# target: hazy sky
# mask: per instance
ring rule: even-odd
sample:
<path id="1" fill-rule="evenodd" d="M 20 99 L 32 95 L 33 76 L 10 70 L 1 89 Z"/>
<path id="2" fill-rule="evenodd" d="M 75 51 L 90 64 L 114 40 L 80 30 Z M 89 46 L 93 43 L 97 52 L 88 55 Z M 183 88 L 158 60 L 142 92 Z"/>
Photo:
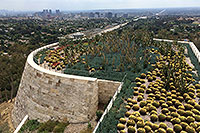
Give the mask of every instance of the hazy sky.
<path id="1" fill-rule="evenodd" d="M 28 10 L 37 11 L 46 8 L 56 10 L 54 9 L 67 10 L 82 10 L 101 9 L 116 9 L 135 8 L 154 8 L 173 7 L 200 7 L 200 0 L 0 0 L 0 9 L 15 10 L 23 10 L 30 11 Z"/>

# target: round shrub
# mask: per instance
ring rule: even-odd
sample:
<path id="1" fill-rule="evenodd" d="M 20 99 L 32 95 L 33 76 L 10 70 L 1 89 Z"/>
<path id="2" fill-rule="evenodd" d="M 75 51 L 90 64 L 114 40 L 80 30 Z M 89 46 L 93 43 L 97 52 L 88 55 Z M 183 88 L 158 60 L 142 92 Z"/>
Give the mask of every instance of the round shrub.
<path id="1" fill-rule="evenodd" d="M 180 116 L 179 118 L 181 121 L 182 122 L 186 122 L 186 117 L 184 116 Z"/>
<path id="2" fill-rule="evenodd" d="M 174 133 L 174 132 L 172 128 L 167 128 L 167 133 Z"/>
<path id="3" fill-rule="evenodd" d="M 197 96 L 199 99 L 200 97 L 200 93 L 197 93 L 196 97 Z"/>
<path id="4" fill-rule="evenodd" d="M 185 111 L 181 109 L 178 109 L 177 112 L 179 115 L 184 115 L 185 113 Z"/>
<path id="5" fill-rule="evenodd" d="M 142 79 L 145 79 L 146 78 L 146 74 L 144 73 L 142 73 L 141 76 Z"/>
<path id="6" fill-rule="evenodd" d="M 133 120 L 137 118 L 135 117 L 137 116 L 131 115 L 129 116 L 129 120 Z"/>
<path id="7" fill-rule="evenodd" d="M 131 100 L 131 103 L 136 104 L 137 104 L 137 101 L 135 100 Z"/>
<path id="8" fill-rule="evenodd" d="M 141 79 L 138 77 L 136 77 L 135 82 L 140 82 Z"/>
<path id="9" fill-rule="evenodd" d="M 138 87 L 133 87 L 133 90 L 138 91 Z"/>
<path id="10" fill-rule="evenodd" d="M 172 106 L 174 104 L 170 101 L 168 101 L 165 103 L 169 106 Z"/>
<path id="11" fill-rule="evenodd" d="M 158 120 L 162 122 L 166 120 L 166 115 L 163 114 L 159 114 L 158 118 L 160 119 Z"/>
<path id="12" fill-rule="evenodd" d="M 160 100 L 160 96 L 161 98 L 160 94 L 156 94 L 155 96 L 156 100 Z"/>
<path id="13" fill-rule="evenodd" d="M 171 115 L 173 117 L 179 117 L 179 114 L 175 112 L 172 112 Z"/>
<path id="14" fill-rule="evenodd" d="M 200 122 L 200 115 L 196 115 L 194 116 L 196 121 L 199 122 Z"/>
<path id="15" fill-rule="evenodd" d="M 193 106 L 189 104 L 185 104 L 184 106 L 186 110 L 192 110 L 194 107 Z"/>
<path id="16" fill-rule="evenodd" d="M 178 96 L 177 99 L 180 101 L 184 101 L 184 98 L 182 96 Z"/>
<path id="17" fill-rule="evenodd" d="M 153 113 L 150 117 L 150 118 L 152 122 L 156 122 L 158 120 L 158 116 L 154 114 Z"/>
<path id="18" fill-rule="evenodd" d="M 141 110 L 139 111 L 141 115 L 146 115 L 147 111 L 146 109 L 142 108 L 143 109 L 139 109 Z"/>
<path id="19" fill-rule="evenodd" d="M 151 104 L 157 108 L 159 108 L 160 104 L 159 102 L 155 101 Z"/>
<path id="20" fill-rule="evenodd" d="M 128 117 L 132 114 L 130 112 L 126 112 L 125 115 L 127 117 Z"/>
<path id="21" fill-rule="evenodd" d="M 193 127 L 189 126 L 187 126 L 185 130 L 187 131 L 185 132 L 192 133 L 196 133 L 195 129 Z"/>
<path id="22" fill-rule="evenodd" d="M 199 126 L 196 130 L 198 133 L 200 132 L 200 128 Z"/>
<path id="23" fill-rule="evenodd" d="M 156 124 L 152 124 L 152 130 L 154 130 L 154 131 L 158 129 L 159 127 L 160 126 Z"/>
<path id="24" fill-rule="evenodd" d="M 148 88 L 146 91 L 146 94 L 148 94 L 152 93 L 152 90 Z"/>
<path id="25" fill-rule="evenodd" d="M 171 121 L 172 117 L 169 115 L 167 115 L 166 118 L 167 121 Z"/>
<path id="26" fill-rule="evenodd" d="M 143 97 L 142 96 L 138 96 L 137 99 L 138 102 L 143 100 Z"/>
<path id="27" fill-rule="evenodd" d="M 153 81 L 153 77 L 149 76 L 148 79 L 149 82 L 152 82 Z"/>
<path id="28" fill-rule="evenodd" d="M 195 84 L 195 88 L 198 89 L 200 89 L 200 84 Z"/>
<path id="29" fill-rule="evenodd" d="M 129 98 L 128 97 L 127 102 L 132 102 L 133 99 Z"/>
<path id="30" fill-rule="evenodd" d="M 127 105 L 124 107 L 128 110 L 130 110 L 132 108 L 128 105 Z"/>
<path id="31" fill-rule="evenodd" d="M 138 91 L 140 92 L 138 93 L 144 93 L 145 89 L 144 91 L 144 88 L 140 88 Z"/>
<path id="32" fill-rule="evenodd" d="M 199 112 L 200 110 L 200 105 L 199 104 L 195 104 L 194 108 L 195 106 L 195 110 L 196 108 Z"/>
<path id="33" fill-rule="evenodd" d="M 174 129 L 175 132 L 181 132 L 182 130 L 182 126 L 178 124 L 175 124 L 173 129 Z"/>
<path id="34" fill-rule="evenodd" d="M 135 119 L 136 122 L 141 121 L 142 121 L 144 120 L 140 117 L 136 117 L 136 121 Z"/>
<path id="35" fill-rule="evenodd" d="M 137 131 L 137 133 L 146 133 L 144 128 L 138 128 Z"/>
<path id="36" fill-rule="evenodd" d="M 196 109 L 192 109 L 192 112 L 197 115 L 200 115 L 200 112 Z"/>
<path id="37" fill-rule="evenodd" d="M 183 104 L 181 102 L 177 101 L 175 102 L 175 106 L 177 109 L 179 105 L 180 106 Z"/>
<path id="38" fill-rule="evenodd" d="M 195 120 L 192 116 L 188 116 L 186 119 L 187 123 L 190 123 L 195 121 Z"/>
<path id="39" fill-rule="evenodd" d="M 132 108 L 134 109 L 132 110 L 138 111 L 140 107 L 138 107 L 140 106 L 136 104 L 135 105 L 134 104 Z"/>
<path id="40" fill-rule="evenodd" d="M 138 121 L 137 124 L 137 128 L 144 128 L 145 125 L 143 121 Z"/>
<path id="41" fill-rule="evenodd" d="M 158 109 L 154 106 L 152 104 L 149 108 L 150 113 L 153 109 L 154 110 L 156 111 Z"/>
<path id="42" fill-rule="evenodd" d="M 117 126 L 118 131 L 119 130 L 123 130 L 125 127 L 125 125 L 121 123 L 120 122 Z"/>
<path id="43" fill-rule="evenodd" d="M 186 131 L 182 131 L 179 133 L 188 133 Z"/>
<path id="44" fill-rule="evenodd" d="M 169 109 L 169 111 L 174 112 L 176 111 L 176 108 L 171 106 L 167 109 Z"/>
<path id="45" fill-rule="evenodd" d="M 126 133 L 126 131 L 124 130 L 120 130 L 120 133 Z"/>
<path id="46" fill-rule="evenodd" d="M 139 92 L 138 91 L 134 91 L 133 94 L 134 96 L 138 96 Z"/>
<path id="47" fill-rule="evenodd" d="M 158 114 L 157 111 L 153 110 L 150 112 L 150 115 L 154 114 L 157 115 Z"/>
<path id="48" fill-rule="evenodd" d="M 166 108 L 164 108 L 160 111 L 164 114 L 165 114 L 169 112 L 170 111 Z"/>
<path id="49" fill-rule="evenodd" d="M 161 122 L 159 126 L 159 128 L 162 128 L 166 130 L 167 129 L 167 125 L 165 123 Z"/>
<path id="50" fill-rule="evenodd" d="M 138 88 L 142 83 L 140 82 L 138 82 L 136 84 Z"/>
<path id="51" fill-rule="evenodd" d="M 186 110 L 184 109 L 186 108 L 182 105 L 177 107 L 179 108 L 178 109 Z"/>
<path id="52" fill-rule="evenodd" d="M 190 96 L 186 96 L 185 99 L 186 103 L 188 100 L 192 100 L 192 98 Z"/>
<path id="53" fill-rule="evenodd" d="M 146 132 L 146 133 L 151 132 L 151 127 L 147 125 L 145 125 L 144 128 Z"/>
<path id="54" fill-rule="evenodd" d="M 183 129 L 184 129 L 189 125 L 185 122 L 181 122 L 180 125 L 181 125 Z"/>
<path id="55" fill-rule="evenodd" d="M 195 100 L 193 99 L 188 101 L 187 102 L 187 103 L 193 106 L 195 105 Z"/>
<path id="56" fill-rule="evenodd" d="M 141 101 L 140 103 L 140 107 L 144 107 L 147 103 L 146 101 Z"/>
<path id="57" fill-rule="evenodd" d="M 185 111 L 184 116 L 193 116 L 193 112 L 192 112 L 188 110 L 189 111 Z"/>
<path id="58" fill-rule="evenodd" d="M 127 123 L 128 126 L 135 126 L 135 121 L 133 120 L 128 120 Z"/>
<path id="59" fill-rule="evenodd" d="M 170 120 L 172 121 L 171 122 L 173 125 L 178 124 L 182 121 L 178 118 L 174 118 Z"/>
<path id="60" fill-rule="evenodd" d="M 145 79 L 140 79 L 141 84 L 142 83 L 145 83 L 146 82 Z"/>
<path id="61" fill-rule="evenodd" d="M 167 96 L 167 101 L 171 101 L 172 99 L 172 97 L 171 96 Z"/>
<path id="62" fill-rule="evenodd" d="M 165 129 L 161 128 L 159 128 L 158 131 L 158 133 L 166 133 Z"/>
<path id="63" fill-rule="evenodd" d="M 128 102 L 128 104 L 131 108 L 133 105 L 133 104 L 134 103 Z"/>
<path id="64" fill-rule="evenodd" d="M 194 128 L 195 130 L 197 128 L 197 124 L 195 123 L 190 123 L 190 126 Z"/>
<path id="65" fill-rule="evenodd" d="M 194 98 L 195 94 L 192 92 L 190 92 L 188 93 L 190 97 Z"/>
<path id="66" fill-rule="evenodd" d="M 133 126 L 129 126 L 128 129 L 128 133 L 135 133 L 136 131 L 135 127 Z"/>
<path id="67" fill-rule="evenodd" d="M 126 119 L 125 118 L 121 118 L 119 119 L 120 123 L 125 124 L 126 123 Z"/>
<path id="68" fill-rule="evenodd" d="M 152 127 L 152 123 L 150 121 L 146 121 L 145 124 L 146 125 Z"/>

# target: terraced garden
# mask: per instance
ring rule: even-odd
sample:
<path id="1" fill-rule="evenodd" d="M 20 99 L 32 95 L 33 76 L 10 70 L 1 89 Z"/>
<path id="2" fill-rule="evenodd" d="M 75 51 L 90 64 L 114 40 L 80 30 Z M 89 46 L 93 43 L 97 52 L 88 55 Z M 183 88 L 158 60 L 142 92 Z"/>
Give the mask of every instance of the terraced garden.
<path id="1" fill-rule="evenodd" d="M 190 48 L 188 44 L 184 44 L 160 42 L 153 41 L 151 37 L 148 33 L 141 33 L 141 31 L 133 31 L 128 28 L 122 31 L 118 30 L 113 32 L 86 42 L 76 42 L 76 46 L 73 42 L 60 43 L 60 46 L 43 51 L 35 56 L 35 61 L 42 66 L 64 73 L 69 74 L 79 75 L 119 81 L 123 79 L 124 84 L 122 89 L 109 112 L 105 116 L 103 120 L 100 124 L 96 132 L 99 133 L 149 133 L 153 132 L 162 133 L 186 133 L 184 132 L 193 133 L 200 132 L 200 107 L 199 103 L 200 93 L 199 74 L 200 70 L 199 63 Z"/>

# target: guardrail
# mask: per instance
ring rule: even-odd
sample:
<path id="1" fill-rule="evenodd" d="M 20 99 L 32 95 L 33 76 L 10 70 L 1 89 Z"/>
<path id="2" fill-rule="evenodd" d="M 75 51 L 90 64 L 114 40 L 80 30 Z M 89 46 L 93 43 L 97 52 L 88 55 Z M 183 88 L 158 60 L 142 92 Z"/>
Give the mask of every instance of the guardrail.
<path id="1" fill-rule="evenodd" d="M 18 126 L 14 132 L 14 133 L 18 133 L 19 132 L 21 128 L 24 124 L 28 118 L 28 115 L 26 115 Z"/>
<path id="2" fill-rule="evenodd" d="M 200 63 L 200 52 L 199 51 L 193 42 L 189 42 L 189 44 L 193 52 L 197 58 Z"/>

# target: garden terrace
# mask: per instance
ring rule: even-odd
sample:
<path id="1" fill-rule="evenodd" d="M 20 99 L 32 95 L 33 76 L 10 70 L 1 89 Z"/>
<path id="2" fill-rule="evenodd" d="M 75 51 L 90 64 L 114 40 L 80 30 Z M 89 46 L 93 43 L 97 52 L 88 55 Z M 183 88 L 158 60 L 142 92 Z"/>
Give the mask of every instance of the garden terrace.
<path id="1" fill-rule="evenodd" d="M 96 131 L 100 133 L 115 132 L 125 133 L 140 132 L 180 132 L 181 130 L 190 131 L 199 131 L 199 121 L 200 109 L 199 105 L 200 87 L 198 83 L 199 73 L 199 65 L 192 52 L 190 47 L 186 44 L 182 44 L 175 42 L 165 42 L 153 41 L 150 34 L 139 31 L 135 32 L 127 27 L 122 30 L 117 30 L 106 34 L 102 36 L 97 36 L 91 40 L 74 42 L 64 41 L 57 44 L 37 51 L 30 55 L 32 59 L 42 67 L 36 66 L 40 71 L 34 70 L 30 64 L 27 64 L 25 70 L 20 91 L 26 93 L 19 93 L 17 103 L 26 100 L 26 95 L 34 91 L 34 96 L 27 96 L 32 98 L 30 101 L 28 97 L 28 105 L 33 101 L 37 104 L 41 104 L 42 108 L 37 109 L 44 110 L 43 105 L 52 114 L 46 114 L 41 111 L 39 113 L 29 106 L 25 107 L 32 119 L 39 117 L 48 120 L 50 116 L 55 118 L 61 116 L 63 117 L 57 120 L 61 120 L 66 117 L 71 123 L 88 122 L 93 116 L 97 110 L 97 105 L 101 99 L 106 99 L 101 95 L 110 94 L 105 96 L 108 102 L 109 96 L 113 96 L 123 78 L 123 86 L 114 103 L 110 111 L 105 115 L 103 120 L 99 125 Z M 57 104 L 50 103 L 48 98 L 59 99 Z M 31 84 L 23 82 L 29 80 L 34 75 L 34 80 Z M 50 96 L 39 101 L 35 101 L 46 95 Z M 67 111 L 63 113 L 62 109 L 59 105 L 64 106 Z M 18 105 L 16 110 L 22 110 L 21 105 Z M 18 113 L 14 114 L 15 118 L 22 115 Z M 31 85 L 38 82 L 41 86 Z M 30 73 L 29 70 L 34 71 L 34 74 Z M 34 98 L 39 94 L 38 99 Z M 49 106 L 53 105 L 53 109 Z M 42 93 L 35 93 L 39 91 Z M 30 74 L 31 76 L 25 77 Z"/>
<path id="2" fill-rule="evenodd" d="M 147 50 L 152 47 L 150 44 L 144 44 L 141 40 L 150 36 L 146 35 L 142 38 L 139 36 L 133 37 L 136 34 L 133 32 L 129 36 L 126 31 L 121 33 L 118 31 L 116 31 L 105 35 L 101 37 L 97 37 L 93 40 L 89 40 L 86 42 L 77 42 L 75 45 L 74 42 L 60 42 L 60 46 L 56 47 L 52 50 L 46 49 L 44 54 L 39 53 L 35 56 L 37 61 L 40 65 L 49 70 L 58 71 L 62 73 L 83 76 L 90 77 L 94 77 L 100 79 L 105 79 L 117 81 L 121 81 L 125 75 L 131 79 L 136 73 L 140 73 L 144 72 L 152 66 L 148 65 L 155 62 L 155 54 L 152 54 Z"/>
<path id="3" fill-rule="evenodd" d="M 125 85 L 115 101 L 111 109 L 100 124 L 96 131 L 97 132 L 109 132 L 132 133 L 137 132 L 141 133 L 150 132 L 167 132 L 171 133 L 175 132 L 179 133 L 184 131 L 194 133 L 200 131 L 200 121 L 199 117 L 200 113 L 199 96 L 200 98 L 199 87 L 200 87 L 199 80 L 199 64 L 198 60 L 191 49 L 189 44 L 191 43 L 183 44 L 168 42 L 155 42 L 155 46 L 159 48 L 159 50 L 151 49 L 151 53 L 155 53 L 161 56 L 157 56 L 157 60 L 155 64 L 151 64 L 153 69 L 146 72 L 135 78 L 135 82 L 132 82 L 132 86 L 129 82 L 125 82 Z M 190 60 L 187 59 L 188 56 Z"/>

